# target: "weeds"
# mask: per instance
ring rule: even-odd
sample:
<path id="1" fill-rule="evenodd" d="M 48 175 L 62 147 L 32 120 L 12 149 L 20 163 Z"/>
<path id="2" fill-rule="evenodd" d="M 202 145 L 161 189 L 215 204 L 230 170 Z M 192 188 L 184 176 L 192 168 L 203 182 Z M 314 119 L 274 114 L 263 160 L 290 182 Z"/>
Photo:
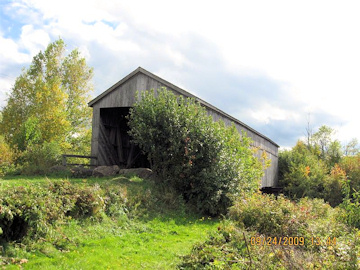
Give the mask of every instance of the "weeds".
<path id="1" fill-rule="evenodd" d="M 295 203 L 281 196 L 276 199 L 267 195 L 255 194 L 236 201 L 229 213 L 229 219 L 224 221 L 218 228 L 217 232 L 213 233 L 202 243 L 195 245 L 191 253 L 183 258 L 183 262 L 179 265 L 179 269 L 359 269 L 359 261 L 357 257 L 360 251 L 359 240 L 360 235 L 358 230 L 347 226 L 343 217 L 344 211 L 339 208 L 333 208 L 318 199 L 303 199 Z"/>

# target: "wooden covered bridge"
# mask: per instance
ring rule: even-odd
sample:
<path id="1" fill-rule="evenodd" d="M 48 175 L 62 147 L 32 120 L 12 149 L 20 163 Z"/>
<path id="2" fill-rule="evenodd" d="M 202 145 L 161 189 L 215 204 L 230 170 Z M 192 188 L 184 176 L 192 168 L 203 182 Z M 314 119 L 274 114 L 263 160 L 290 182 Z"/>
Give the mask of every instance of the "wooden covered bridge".
<path id="1" fill-rule="evenodd" d="M 165 87 L 176 94 L 194 98 L 204 106 L 215 121 L 222 119 L 228 126 L 233 122 L 239 132 L 244 131 L 253 139 L 252 145 L 266 152 L 268 157 L 271 161 L 271 166 L 266 169 L 262 182 L 262 188 L 267 189 L 277 187 L 278 155 L 278 145 L 268 138 L 245 124 L 208 103 L 200 99 L 188 92 L 151 73 L 140 67 L 139 67 L 107 90 L 88 103 L 93 109 L 91 155 L 97 157 L 97 165 L 119 165 L 125 167 L 144 167 L 148 165 L 148 162 L 139 149 L 130 143 L 130 139 L 127 133 L 128 129 L 126 116 L 136 100 L 136 92 L 138 92 Z"/>

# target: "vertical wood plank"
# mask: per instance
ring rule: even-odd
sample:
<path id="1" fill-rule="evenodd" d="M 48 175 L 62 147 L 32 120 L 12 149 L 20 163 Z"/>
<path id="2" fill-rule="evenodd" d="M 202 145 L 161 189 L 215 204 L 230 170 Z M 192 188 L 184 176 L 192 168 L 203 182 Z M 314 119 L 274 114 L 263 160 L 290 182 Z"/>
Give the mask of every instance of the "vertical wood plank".
<path id="1" fill-rule="evenodd" d="M 116 140 L 117 152 L 119 160 L 120 163 L 124 163 L 125 160 L 124 157 L 122 142 L 122 139 L 120 127 L 119 126 L 116 130 Z"/>

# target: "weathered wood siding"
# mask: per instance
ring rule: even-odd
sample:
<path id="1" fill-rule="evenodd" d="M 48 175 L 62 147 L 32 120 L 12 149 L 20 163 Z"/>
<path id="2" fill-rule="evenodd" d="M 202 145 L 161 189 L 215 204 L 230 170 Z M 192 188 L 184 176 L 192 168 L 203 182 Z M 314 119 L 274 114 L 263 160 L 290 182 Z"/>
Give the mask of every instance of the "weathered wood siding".
<path id="1" fill-rule="evenodd" d="M 91 156 L 98 156 L 98 165 L 105 164 L 101 157 L 103 156 L 103 151 L 99 145 L 100 132 L 103 132 L 100 114 L 100 108 L 132 107 L 136 100 L 136 93 L 152 89 L 157 89 L 164 87 L 178 95 L 190 96 L 195 98 L 204 106 L 215 121 L 222 120 L 227 125 L 234 123 L 239 132 L 244 131 L 253 141 L 252 145 L 266 152 L 269 159 L 271 159 L 271 166 L 265 170 L 265 174 L 262 180 L 262 187 L 273 187 L 277 186 L 278 155 L 278 145 L 263 135 L 238 120 L 223 112 L 206 102 L 160 78 L 140 68 L 130 74 L 111 88 L 88 104 L 93 107 L 92 138 Z M 263 151 L 259 151 L 258 153 L 259 157 Z"/>

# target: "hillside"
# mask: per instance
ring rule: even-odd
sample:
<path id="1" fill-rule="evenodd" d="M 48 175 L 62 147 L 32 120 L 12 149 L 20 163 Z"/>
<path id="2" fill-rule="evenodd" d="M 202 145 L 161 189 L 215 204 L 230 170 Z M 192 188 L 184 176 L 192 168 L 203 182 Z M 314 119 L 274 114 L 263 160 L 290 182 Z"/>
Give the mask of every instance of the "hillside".
<path id="1" fill-rule="evenodd" d="M 195 243 L 203 240 L 207 235 L 209 231 L 213 231 L 218 226 L 219 221 L 198 216 L 189 212 L 180 199 L 163 189 L 160 197 L 159 190 L 155 190 L 153 182 L 135 177 L 116 177 L 110 178 L 68 179 L 71 184 L 82 187 L 99 186 L 104 189 L 121 190 L 125 199 L 125 207 L 115 207 L 112 211 L 118 213 L 107 216 L 73 219 L 69 219 L 60 224 L 47 237 L 39 239 L 35 242 L 26 239 L 21 243 L 4 243 L 4 249 L 0 264 L 7 269 L 19 269 L 19 265 L 25 269 L 173 269 L 180 261 L 180 256 L 188 254 Z M 47 186 L 49 182 L 54 183 L 63 182 L 61 178 L 49 178 L 42 177 L 26 178 L 19 177 L 0 180 L 0 192 L 16 187 L 36 186 L 40 188 Z"/>

